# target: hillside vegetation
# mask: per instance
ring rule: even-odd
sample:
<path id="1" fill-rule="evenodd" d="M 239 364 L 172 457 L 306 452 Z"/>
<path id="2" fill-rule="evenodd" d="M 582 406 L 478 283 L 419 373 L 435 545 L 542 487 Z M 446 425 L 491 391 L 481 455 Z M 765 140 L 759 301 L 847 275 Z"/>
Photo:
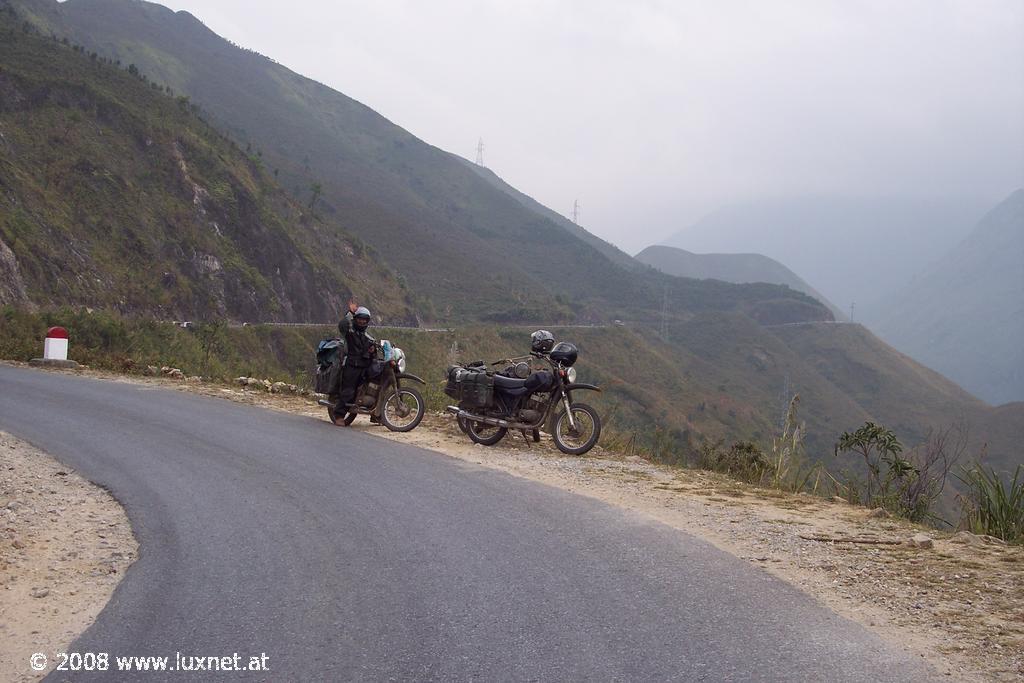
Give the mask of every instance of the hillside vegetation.
<path id="1" fill-rule="evenodd" d="M 910 285 L 886 296 L 886 307 L 873 326 L 884 339 L 921 362 L 940 371 L 973 393 L 992 403 L 1024 400 L 1024 188 L 1015 192 L 986 215 L 967 238 L 919 274 Z"/>
<path id="2" fill-rule="evenodd" d="M 830 319 L 830 313 L 816 301 L 792 290 L 764 285 L 709 287 L 703 283 L 649 272 L 636 273 L 591 240 L 584 240 L 549 214 L 505 191 L 461 159 L 425 143 L 356 101 L 217 36 L 189 14 L 147 3 L 124 0 L 13 0 L 20 12 L 43 32 L 66 37 L 124 65 L 132 64 L 154 81 L 190 97 L 219 126 L 243 144 L 251 144 L 296 197 L 309 197 L 312 184 L 322 187 L 321 208 L 378 250 L 423 300 L 419 313 L 429 320 L 556 321 L 596 321 L 616 318 L 649 319 L 660 317 L 667 288 L 670 316 L 681 318 L 702 310 L 742 311 L 769 322 Z"/>
<path id="3" fill-rule="evenodd" d="M 827 306 L 838 320 L 847 319 L 840 310 L 784 264 L 760 254 L 750 253 L 718 253 L 698 254 L 674 247 L 653 244 L 635 255 L 635 260 L 671 275 L 701 279 L 716 279 L 733 283 L 749 283 L 762 282 L 784 285 L 813 297 Z"/>
<path id="4" fill-rule="evenodd" d="M 276 183 L 257 155 L 247 154 L 202 121 L 186 97 L 175 97 L 136 73 L 128 73 L 96 56 L 31 31 L 8 10 L 0 10 L 0 291 L 0 302 L 32 307 L 74 304 L 166 318 L 227 318 L 239 320 L 332 320 L 354 289 L 373 297 L 378 313 L 386 320 L 414 320 L 402 285 L 362 243 L 296 203 Z"/>
<path id="5" fill-rule="evenodd" d="M 970 455 L 986 454 L 986 461 L 1007 472 L 1024 460 L 1018 444 L 1024 442 L 1024 403 L 993 409 L 945 379 L 885 345 L 859 325 L 818 324 L 765 328 L 740 315 L 705 314 L 673 328 L 671 344 L 631 327 L 552 328 L 557 338 L 572 341 L 580 347 L 580 380 L 601 384 L 603 393 L 586 398 L 601 410 L 613 434 L 635 435 L 637 445 L 647 447 L 666 462 L 692 462 L 704 442 L 749 440 L 765 444 L 778 433 L 793 394 L 801 395 L 799 418 L 806 423 L 807 456 L 838 470 L 847 464 L 834 459 L 831 450 L 839 434 L 871 421 L 891 426 L 908 447 L 921 442 L 930 431 L 965 421 L 970 431 Z M 0 308 L 0 358 L 23 360 L 39 355 L 42 335 L 49 325 L 60 323 L 72 330 L 71 357 L 97 367 L 138 373 L 147 365 L 180 367 L 185 372 L 228 381 L 242 374 L 309 385 L 316 341 L 337 333 L 332 327 L 208 326 L 185 329 L 162 323 L 71 311 L 32 314 Z M 442 393 L 444 370 L 450 363 L 521 355 L 529 345 L 529 327 L 471 325 L 443 332 L 374 328 L 374 335 L 392 340 L 407 352 L 409 371 L 429 381 L 424 394 L 433 409 L 441 409 L 451 401 Z"/>

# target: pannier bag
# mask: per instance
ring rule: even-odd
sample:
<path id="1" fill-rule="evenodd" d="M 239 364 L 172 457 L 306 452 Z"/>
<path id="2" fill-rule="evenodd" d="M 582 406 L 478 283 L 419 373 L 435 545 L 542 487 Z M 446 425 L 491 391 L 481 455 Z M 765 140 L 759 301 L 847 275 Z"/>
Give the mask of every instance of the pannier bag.
<path id="1" fill-rule="evenodd" d="M 464 375 L 469 372 L 466 368 L 459 366 L 450 366 L 447 371 L 446 376 L 446 384 L 443 392 L 450 397 L 457 400 L 461 400 L 462 384 L 462 380 Z"/>
<path id="2" fill-rule="evenodd" d="M 346 349 L 344 340 L 333 338 L 329 338 L 321 341 L 318 345 L 316 355 L 317 365 L 315 370 L 314 387 L 316 392 L 329 395 L 337 393 Z"/>
<path id="3" fill-rule="evenodd" d="M 493 404 L 494 386 L 494 379 L 492 375 L 482 371 L 477 372 L 469 371 L 463 378 L 461 384 L 462 388 L 460 401 L 460 405 L 472 408 L 481 408 L 488 407 Z"/>
<path id="4" fill-rule="evenodd" d="M 453 365 L 448 367 L 446 374 L 446 384 L 444 391 L 446 395 L 457 400 L 461 400 L 462 396 L 462 383 L 464 378 L 475 372 L 485 372 L 485 365 L 484 361 L 475 361 L 465 365 Z"/>

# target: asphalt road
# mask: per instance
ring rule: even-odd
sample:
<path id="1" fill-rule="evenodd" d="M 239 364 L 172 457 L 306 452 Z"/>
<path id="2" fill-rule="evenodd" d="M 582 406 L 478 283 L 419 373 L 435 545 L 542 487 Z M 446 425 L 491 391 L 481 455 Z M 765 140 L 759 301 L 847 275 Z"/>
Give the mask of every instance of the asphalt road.
<path id="1" fill-rule="evenodd" d="M 326 421 L 284 414 L 169 390 L 0 366 L 0 428 L 31 442 L 110 491 L 124 504 L 140 544 L 140 556 L 101 615 L 70 650 L 118 655 L 195 656 L 267 655 L 268 673 L 97 673 L 99 680 L 332 680 L 909 681 L 929 679 L 922 664 L 766 573 L 682 532 L 596 501 L 418 449 L 332 426 Z"/>

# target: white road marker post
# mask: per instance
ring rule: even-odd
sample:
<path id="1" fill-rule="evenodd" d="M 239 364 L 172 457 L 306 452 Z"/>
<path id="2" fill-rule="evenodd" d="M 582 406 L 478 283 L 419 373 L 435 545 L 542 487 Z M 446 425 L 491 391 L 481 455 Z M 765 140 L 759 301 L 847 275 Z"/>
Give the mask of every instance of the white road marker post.
<path id="1" fill-rule="evenodd" d="M 69 336 L 66 328 L 54 326 L 50 328 L 47 332 L 44 344 L 44 353 L 43 358 L 46 360 L 57 360 L 66 361 L 67 357 L 69 342 Z"/>
<path id="2" fill-rule="evenodd" d="M 73 368 L 78 367 L 76 361 L 68 360 L 69 338 L 68 332 L 64 327 L 55 326 L 48 329 L 45 337 L 43 358 L 31 359 L 30 364 L 40 366 L 51 366 Z"/>

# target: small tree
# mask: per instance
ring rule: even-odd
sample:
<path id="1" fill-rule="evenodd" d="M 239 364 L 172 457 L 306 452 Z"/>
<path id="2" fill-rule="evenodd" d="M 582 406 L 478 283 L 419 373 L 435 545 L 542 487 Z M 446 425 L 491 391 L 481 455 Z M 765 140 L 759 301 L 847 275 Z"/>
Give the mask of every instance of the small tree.
<path id="1" fill-rule="evenodd" d="M 203 368 L 206 375 L 211 375 L 211 355 L 222 353 L 227 347 L 228 341 L 226 323 L 222 321 L 216 321 L 202 323 L 194 328 L 203 353 Z"/>
<path id="2" fill-rule="evenodd" d="M 868 475 L 865 504 L 872 505 L 880 498 L 884 500 L 888 495 L 890 484 L 895 480 L 900 480 L 915 470 L 912 464 L 900 456 L 904 448 L 892 430 L 868 421 L 854 432 L 844 432 L 835 445 L 834 453 L 837 458 L 840 453 L 852 452 L 861 455 L 867 467 Z M 888 465 L 887 477 L 882 478 L 882 464 Z"/>

